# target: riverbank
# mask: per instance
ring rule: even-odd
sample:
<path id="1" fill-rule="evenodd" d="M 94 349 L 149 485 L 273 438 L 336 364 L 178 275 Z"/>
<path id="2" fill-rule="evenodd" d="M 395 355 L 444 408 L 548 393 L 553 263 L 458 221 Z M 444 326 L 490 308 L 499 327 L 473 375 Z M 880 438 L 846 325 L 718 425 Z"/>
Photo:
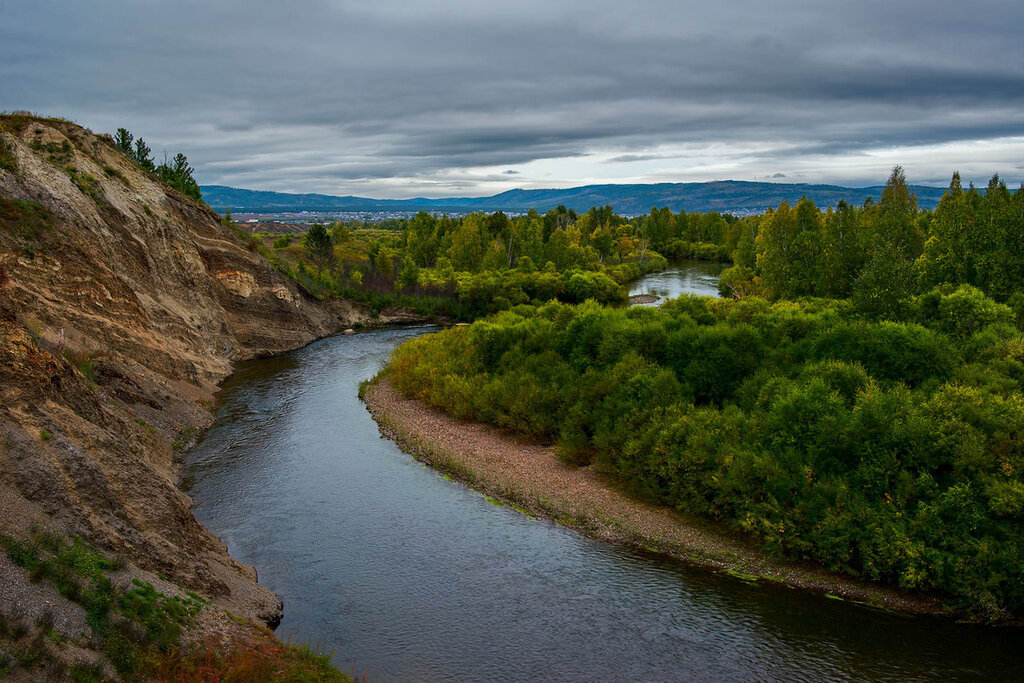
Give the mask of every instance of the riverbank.
<path id="1" fill-rule="evenodd" d="M 530 444 L 480 424 L 462 422 L 402 396 L 383 373 L 362 387 L 361 396 L 384 434 L 398 443 L 404 451 L 474 488 L 530 514 L 547 518 L 596 538 L 642 548 L 751 581 L 766 581 L 907 614 L 948 614 L 938 600 L 872 585 L 829 573 L 812 566 L 781 561 L 721 527 L 637 499 L 618 489 L 612 480 L 588 468 L 575 468 L 561 462 L 551 448 Z"/>
<path id="2" fill-rule="evenodd" d="M 238 361 L 279 354 L 350 326 L 390 320 L 388 310 L 376 316 L 349 303 L 317 301 L 239 241 L 214 212 L 161 182 L 122 154 L 109 140 L 66 121 L 0 114 L 0 142 L 10 161 L 0 172 L 0 555 L 5 587 L 0 593 L 0 679 L 143 678 L 157 666 L 149 639 L 158 641 L 161 655 L 177 661 L 193 634 L 214 635 L 219 643 L 251 643 L 246 622 L 275 624 L 281 619 L 281 600 L 257 582 L 256 570 L 232 559 L 223 543 L 193 519 L 190 499 L 177 488 L 180 460 L 199 432 L 211 424 L 216 391 Z M 175 623 L 168 631 L 164 619 L 128 611 L 128 596 L 140 597 Z M 131 644 L 117 634 L 131 622 Z"/>

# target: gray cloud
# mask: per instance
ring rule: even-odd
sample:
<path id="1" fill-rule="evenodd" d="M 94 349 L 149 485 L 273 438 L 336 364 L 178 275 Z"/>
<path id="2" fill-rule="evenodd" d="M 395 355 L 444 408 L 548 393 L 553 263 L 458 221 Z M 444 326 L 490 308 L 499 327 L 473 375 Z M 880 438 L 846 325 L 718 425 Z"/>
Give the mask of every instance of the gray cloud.
<path id="1" fill-rule="evenodd" d="M 668 155 L 646 154 L 623 154 L 605 160 L 603 163 L 610 164 L 617 164 L 657 160 L 671 158 L 674 158 Z"/>
<path id="2" fill-rule="evenodd" d="M 916 1 L 725 3 L 529 0 L 498 5 L 463 0 L 411 3 L 394 0 L 306 0 L 290 3 L 233 0 L 169 3 L 118 0 L 89 4 L 58 0 L 7 4 L 0 31 L 0 109 L 28 109 L 67 117 L 105 133 L 123 125 L 144 136 L 155 150 L 185 151 L 200 181 L 281 190 L 388 195 L 506 189 L 513 180 L 523 186 L 572 183 L 600 173 L 600 179 L 665 180 L 696 166 L 751 179 L 777 173 L 814 181 L 885 180 L 887 157 L 868 169 L 864 158 L 892 148 L 910 148 L 923 177 L 946 178 L 958 160 L 929 152 L 929 146 L 962 145 L 994 150 L 994 140 L 1024 137 L 1024 51 L 1018 29 L 1024 22 L 1024 7 L 998 2 L 953 3 Z M 983 173 L 1001 172 L 1010 183 L 1022 179 L 1018 165 L 993 156 L 976 160 Z M 816 178 L 798 166 L 807 158 L 822 160 Z"/>

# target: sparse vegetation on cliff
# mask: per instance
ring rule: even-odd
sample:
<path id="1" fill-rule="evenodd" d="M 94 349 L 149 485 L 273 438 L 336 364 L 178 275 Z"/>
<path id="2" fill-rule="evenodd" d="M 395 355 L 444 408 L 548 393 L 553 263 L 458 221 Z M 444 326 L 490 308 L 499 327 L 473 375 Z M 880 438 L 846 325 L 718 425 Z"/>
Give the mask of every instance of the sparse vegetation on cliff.
<path id="1" fill-rule="evenodd" d="M 225 642 L 214 637 L 187 643 L 184 637 L 203 609 L 211 609 L 208 602 L 193 592 L 169 596 L 138 578 L 116 584 L 111 578 L 124 567 L 123 561 L 108 558 L 78 538 L 66 539 L 55 533 L 36 530 L 29 539 L 19 540 L 0 533 L 0 545 L 14 564 L 29 573 L 30 581 L 50 583 L 64 597 L 80 606 L 99 650 L 124 680 L 208 681 L 213 680 L 268 680 L 281 676 L 288 680 L 333 681 L 349 680 L 332 666 L 328 657 L 299 645 L 281 643 L 267 630 L 242 620 L 239 624 L 242 635 Z M 66 677 L 76 681 L 89 680 L 103 681 L 109 678 L 103 661 L 71 663 L 75 658 L 62 647 L 67 636 L 55 628 L 52 615 L 34 624 L 0 611 L 0 674 L 42 671 L 51 679 Z"/>

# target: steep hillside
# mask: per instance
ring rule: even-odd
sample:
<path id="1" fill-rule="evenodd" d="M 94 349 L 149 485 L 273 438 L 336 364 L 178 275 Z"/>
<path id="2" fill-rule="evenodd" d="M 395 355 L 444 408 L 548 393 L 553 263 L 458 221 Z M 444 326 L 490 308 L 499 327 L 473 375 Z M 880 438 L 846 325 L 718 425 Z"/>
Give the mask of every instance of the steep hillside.
<path id="1" fill-rule="evenodd" d="M 299 347 L 360 316 L 340 302 L 329 307 L 305 296 L 257 255 L 241 245 L 213 211 L 166 186 L 119 153 L 108 139 L 61 120 L 5 115 L 0 118 L 0 530 L 7 539 L 27 539 L 45 530 L 83 539 L 103 553 L 124 559 L 128 574 L 160 578 L 201 595 L 236 614 L 273 623 L 280 617 L 280 601 L 256 583 L 255 571 L 230 559 L 223 544 L 193 519 L 190 500 L 175 487 L 179 456 L 199 428 L 209 423 L 217 384 L 231 371 L 231 362 Z M 0 617 L 33 613 L 22 592 L 0 591 Z M 7 584 L 23 583 L 25 572 L 1 559 L 0 569 Z M 86 636 L 66 633 L 71 643 Z"/>

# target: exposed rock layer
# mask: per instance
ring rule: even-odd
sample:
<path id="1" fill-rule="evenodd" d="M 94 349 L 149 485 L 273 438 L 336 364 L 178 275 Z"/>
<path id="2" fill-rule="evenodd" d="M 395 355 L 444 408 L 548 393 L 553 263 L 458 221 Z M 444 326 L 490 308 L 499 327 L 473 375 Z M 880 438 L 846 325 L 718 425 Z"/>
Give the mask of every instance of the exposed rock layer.
<path id="1" fill-rule="evenodd" d="M 229 558 L 225 546 L 193 519 L 189 498 L 176 488 L 176 458 L 199 428 L 209 423 L 217 384 L 231 372 L 231 362 L 294 349 L 364 317 L 340 302 L 329 306 L 308 297 L 234 237 L 215 212 L 171 189 L 125 157 L 109 140 L 64 121 L 17 117 L 0 117 L 0 213 L 0 531 L 21 537 L 36 523 L 74 533 L 144 569 L 209 597 L 234 612 L 272 622 L 280 616 L 280 601 L 256 583 L 255 571 Z"/>

